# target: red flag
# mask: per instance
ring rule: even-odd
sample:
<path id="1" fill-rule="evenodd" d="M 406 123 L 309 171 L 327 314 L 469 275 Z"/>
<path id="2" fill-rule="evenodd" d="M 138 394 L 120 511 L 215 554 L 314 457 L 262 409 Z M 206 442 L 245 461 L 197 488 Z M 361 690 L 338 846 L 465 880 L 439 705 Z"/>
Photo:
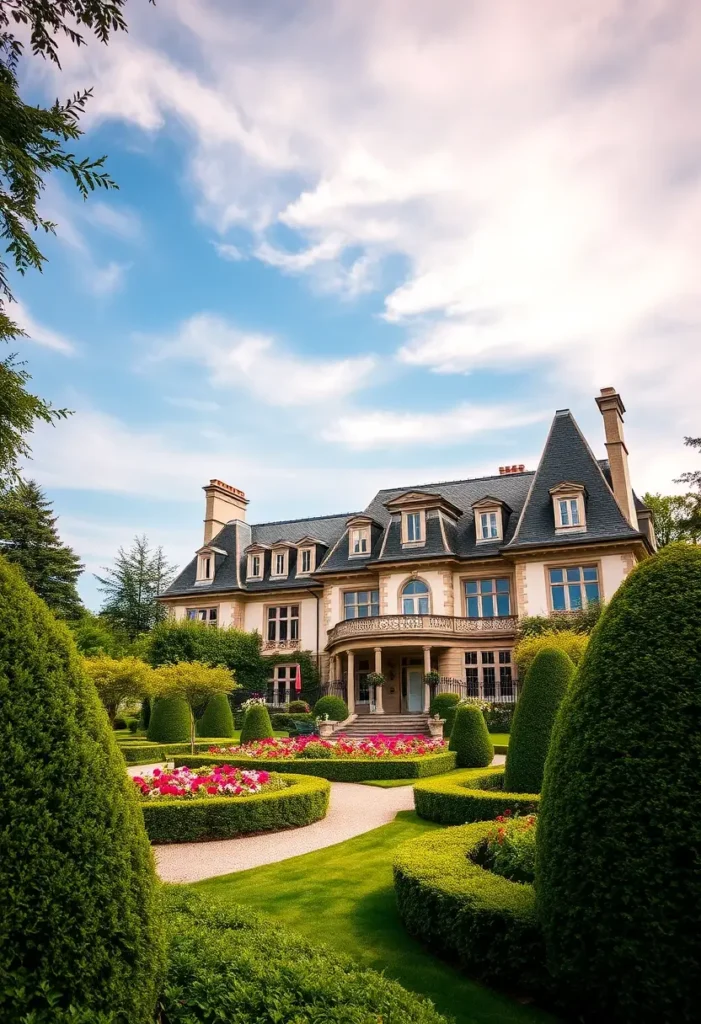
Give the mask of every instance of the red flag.
<path id="1" fill-rule="evenodd" d="M 294 677 L 294 688 L 296 692 L 300 692 L 302 687 L 301 686 L 301 670 L 299 664 L 295 664 L 293 667 Z"/>

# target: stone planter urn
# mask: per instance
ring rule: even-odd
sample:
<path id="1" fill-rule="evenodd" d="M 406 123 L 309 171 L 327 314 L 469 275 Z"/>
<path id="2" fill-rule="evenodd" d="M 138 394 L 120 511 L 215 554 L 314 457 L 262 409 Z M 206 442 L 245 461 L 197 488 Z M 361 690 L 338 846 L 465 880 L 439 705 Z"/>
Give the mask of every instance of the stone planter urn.
<path id="1" fill-rule="evenodd" d="M 333 735 L 334 727 L 337 723 L 328 720 L 326 721 L 322 721 L 318 723 L 319 733 L 320 738 L 328 738 Z"/>
<path id="2" fill-rule="evenodd" d="M 443 738 L 443 731 L 445 720 L 437 718 L 429 718 L 428 723 L 431 737 L 441 739 Z"/>

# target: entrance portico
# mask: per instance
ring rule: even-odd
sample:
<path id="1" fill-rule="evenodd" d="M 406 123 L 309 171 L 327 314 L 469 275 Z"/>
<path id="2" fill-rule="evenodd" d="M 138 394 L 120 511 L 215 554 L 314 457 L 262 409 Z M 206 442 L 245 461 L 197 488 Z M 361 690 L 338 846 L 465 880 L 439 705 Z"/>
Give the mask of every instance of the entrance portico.
<path id="1" fill-rule="evenodd" d="M 440 649 L 427 645 L 411 647 L 404 645 L 386 645 L 371 647 L 356 646 L 331 655 L 330 675 L 332 679 L 342 681 L 345 685 L 350 714 L 391 714 L 406 713 L 417 714 L 428 713 L 430 701 L 430 689 L 425 680 L 426 674 L 432 671 L 432 651 L 437 664 Z M 368 678 L 373 673 L 382 674 L 385 680 L 383 686 L 375 686 Z"/>

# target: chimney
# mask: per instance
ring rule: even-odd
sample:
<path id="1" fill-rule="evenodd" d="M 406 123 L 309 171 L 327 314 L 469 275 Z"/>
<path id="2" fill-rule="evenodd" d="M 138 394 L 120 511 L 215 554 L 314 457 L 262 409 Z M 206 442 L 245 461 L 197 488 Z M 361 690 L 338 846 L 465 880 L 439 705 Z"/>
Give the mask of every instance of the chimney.
<path id="1" fill-rule="evenodd" d="M 517 473 L 523 473 L 525 470 L 525 464 L 512 464 L 514 465 L 500 466 L 499 469 L 499 475 L 509 475 Z"/>
<path id="2" fill-rule="evenodd" d="M 206 497 L 206 501 L 204 525 L 204 544 L 208 543 L 216 536 L 226 523 L 234 519 L 245 521 L 245 512 L 248 501 L 242 491 L 227 484 L 217 479 L 211 479 L 209 484 L 203 487 Z"/>
<path id="3" fill-rule="evenodd" d="M 624 441 L 623 422 L 624 406 L 620 396 L 613 387 L 604 387 L 596 398 L 596 402 L 603 417 L 607 451 L 614 496 L 625 518 L 634 529 L 639 529 L 638 522 L 629 475 L 628 458 L 628 450 Z"/>

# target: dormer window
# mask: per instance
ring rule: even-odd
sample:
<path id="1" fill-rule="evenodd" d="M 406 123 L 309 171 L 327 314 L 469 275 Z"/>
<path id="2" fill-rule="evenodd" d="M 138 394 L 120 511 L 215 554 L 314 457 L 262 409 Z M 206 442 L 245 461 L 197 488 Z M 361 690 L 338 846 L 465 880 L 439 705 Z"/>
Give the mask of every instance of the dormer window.
<path id="1" fill-rule="evenodd" d="M 309 547 L 299 549 L 298 554 L 298 562 L 297 575 L 307 575 L 311 573 L 314 568 L 314 549 Z"/>
<path id="2" fill-rule="evenodd" d="M 350 556 L 359 556 L 368 555 L 370 548 L 370 527 L 357 527 L 350 530 Z"/>
<path id="3" fill-rule="evenodd" d="M 477 544 L 492 543 L 503 540 L 504 534 L 504 514 L 511 511 L 504 503 L 493 497 L 488 496 L 474 503 L 472 507 L 475 515 L 475 538 Z"/>
<path id="4" fill-rule="evenodd" d="M 211 564 L 212 560 L 210 554 L 205 556 L 201 556 L 200 561 L 200 578 L 206 579 L 208 580 L 212 578 L 212 568 Z"/>
<path id="5" fill-rule="evenodd" d="M 250 554 L 248 557 L 248 562 L 247 579 L 258 579 L 262 578 L 262 556 L 259 554 Z"/>
<path id="6" fill-rule="evenodd" d="M 585 490 L 582 485 L 565 482 L 550 490 L 553 502 L 553 509 L 556 533 L 583 531 L 586 527 L 585 496 Z"/>
<path id="7" fill-rule="evenodd" d="M 213 582 L 215 571 L 215 551 L 208 547 L 197 552 L 196 584 L 207 584 Z"/>
<path id="8" fill-rule="evenodd" d="M 426 529 L 425 531 L 426 514 L 424 510 L 414 511 L 402 512 L 402 545 L 419 545 L 425 544 Z"/>
<path id="9" fill-rule="evenodd" d="M 496 511 L 484 512 L 480 513 L 480 534 L 479 539 L 484 541 L 487 540 L 498 539 L 500 535 L 500 513 Z"/>
<path id="10" fill-rule="evenodd" d="M 273 550 L 272 554 L 271 577 L 283 578 L 288 575 L 288 548 Z"/>

